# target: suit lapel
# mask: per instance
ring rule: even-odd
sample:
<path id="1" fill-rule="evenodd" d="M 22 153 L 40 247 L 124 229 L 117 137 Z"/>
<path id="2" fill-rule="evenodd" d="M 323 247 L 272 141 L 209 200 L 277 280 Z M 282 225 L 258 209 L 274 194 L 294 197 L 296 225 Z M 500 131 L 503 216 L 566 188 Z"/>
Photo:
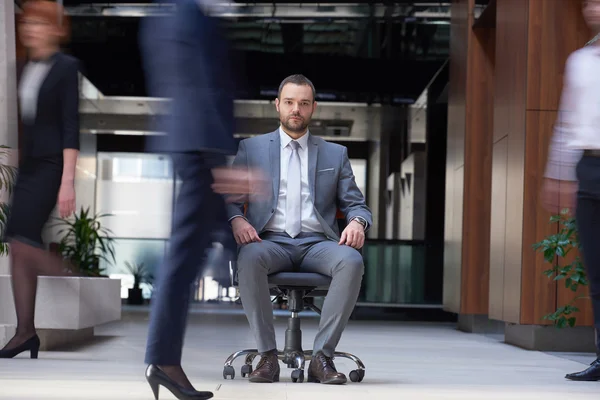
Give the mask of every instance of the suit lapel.
<path id="1" fill-rule="evenodd" d="M 317 140 L 311 136 L 309 136 L 308 145 L 308 179 L 311 196 L 314 202 L 315 196 L 315 188 L 316 172 L 318 156 L 318 150 L 319 148 Z"/>
<path id="2" fill-rule="evenodd" d="M 270 154 L 269 158 L 270 162 L 270 168 L 272 179 L 274 202 L 276 203 L 278 199 L 280 180 L 280 164 L 281 144 L 279 134 L 277 130 L 270 135 Z"/>

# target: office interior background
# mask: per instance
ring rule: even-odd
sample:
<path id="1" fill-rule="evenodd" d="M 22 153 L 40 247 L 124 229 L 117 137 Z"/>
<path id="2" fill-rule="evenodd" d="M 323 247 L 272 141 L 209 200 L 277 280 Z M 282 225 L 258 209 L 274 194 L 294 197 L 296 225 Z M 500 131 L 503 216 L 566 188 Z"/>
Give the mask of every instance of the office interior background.
<path id="1" fill-rule="evenodd" d="M 445 127 L 447 96 L 450 9 L 448 5 L 382 4 L 359 3 L 334 5 L 283 3 L 274 4 L 241 4 L 223 12 L 224 23 L 233 48 L 237 76 L 236 137 L 240 139 L 273 131 L 279 126 L 274 101 L 280 81 L 292 73 L 302 73 L 315 83 L 319 105 L 311 126 L 311 133 L 347 146 L 358 185 L 367 198 L 377 220 L 370 232 L 364 256 L 369 264 L 360 303 L 371 306 L 441 307 L 443 220 L 443 202 L 425 202 L 426 197 L 442 199 L 444 195 Z M 176 192 L 176 179 L 168 157 L 144 152 L 145 137 L 158 133 L 151 131 L 153 118 L 165 109 L 166 100 L 148 98 L 139 51 L 138 30 L 141 17 L 170 13 L 169 6 L 143 3 L 101 5 L 66 1 L 65 5 L 72 18 L 72 39 L 66 50 L 82 61 L 82 135 L 85 139 L 79 170 L 85 174 L 85 205 L 97 213 L 110 214 L 103 222 L 115 238 L 115 262 L 101 264 L 108 276 L 123 279 L 122 297 L 126 298 L 134 280 L 123 268 L 126 263 L 142 263 L 152 272 L 158 267 L 168 247 L 173 200 Z M 207 277 L 199 280 L 195 301 L 229 300 L 236 295 L 227 285 L 227 280 Z M 143 284 L 145 298 L 151 298 L 151 285 Z M 426 127 L 428 118 L 436 122 Z"/>
<path id="2" fill-rule="evenodd" d="M 375 219 L 364 250 L 366 269 L 357 311 L 368 310 L 369 317 L 450 320 L 466 331 L 498 330 L 505 333 L 506 341 L 527 348 L 568 348 L 559 331 L 539 329 L 554 324 L 543 317 L 570 299 L 571 292 L 542 273 L 549 268 L 531 246 L 556 229 L 547 223 L 550 215 L 541 209 L 537 197 L 547 146 L 556 114 L 566 56 L 592 39 L 582 20 L 580 0 L 487 0 L 359 2 L 330 0 L 326 4 L 288 1 L 260 2 L 227 2 L 235 6 L 221 15 L 234 50 L 236 70 L 236 139 L 274 131 L 278 125 L 274 102 L 280 81 L 292 73 L 302 73 L 315 83 L 319 107 L 312 120 L 311 133 L 347 146 L 354 173 Z M 146 137 L 160 133 L 152 131 L 153 121 L 166 110 L 165 100 L 147 97 L 138 41 L 140 18 L 170 14 L 173 4 L 133 0 L 125 4 L 117 1 L 65 0 L 64 5 L 71 17 L 72 39 L 65 51 L 82 60 L 81 95 L 81 151 L 77 180 L 78 207 L 111 215 L 102 219 L 115 241 L 115 261 L 100 263 L 105 275 L 122 280 L 121 297 L 127 303 L 134 280 L 125 265 L 143 263 L 151 274 L 167 252 L 177 180 L 167 156 L 144 152 Z M 225 275 L 199 278 L 193 301 L 231 303 L 238 296 Z M 583 339 L 591 326 L 590 305 L 580 299 L 576 336 Z M 49 227 L 45 235 L 49 243 L 60 239 L 56 228 Z M 151 280 L 142 284 L 144 301 L 151 301 Z M 589 347 L 589 340 L 582 339 L 573 346 Z M 17 13 L 21 0 L 14 0 Z"/>

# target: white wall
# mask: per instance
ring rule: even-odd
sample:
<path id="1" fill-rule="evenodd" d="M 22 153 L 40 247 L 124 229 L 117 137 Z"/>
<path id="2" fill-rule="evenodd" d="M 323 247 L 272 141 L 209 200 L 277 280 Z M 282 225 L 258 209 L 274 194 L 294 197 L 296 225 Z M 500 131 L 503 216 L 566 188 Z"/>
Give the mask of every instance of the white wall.
<path id="1" fill-rule="evenodd" d="M 16 83 L 15 27 L 14 22 L 15 17 L 14 0 L 0 0 L 0 145 L 5 145 L 15 149 L 17 148 L 18 140 L 18 127 Z M 7 274 L 9 269 L 8 259 L 5 257 L 0 257 L 0 274 Z M 16 151 L 10 154 L 9 158 L 0 160 L 0 162 L 17 165 Z M 0 192 L 0 201 L 7 201 L 8 197 L 7 193 Z"/>
<path id="2" fill-rule="evenodd" d="M 96 208 L 98 213 L 107 213 L 115 216 L 104 219 L 104 223 L 113 233 L 114 237 L 128 238 L 168 239 L 170 235 L 173 197 L 173 184 L 169 157 L 150 154 L 98 153 L 99 168 L 96 192 Z M 145 166 L 151 167 L 150 172 Z"/>
<path id="3" fill-rule="evenodd" d="M 426 172 L 426 154 L 423 152 L 414 152 L 402 163 L 401 172 L 404 183 L 401 193 L 400 239 L 407 240 L 420 240 L 424 239 L 425 230 Z"/>

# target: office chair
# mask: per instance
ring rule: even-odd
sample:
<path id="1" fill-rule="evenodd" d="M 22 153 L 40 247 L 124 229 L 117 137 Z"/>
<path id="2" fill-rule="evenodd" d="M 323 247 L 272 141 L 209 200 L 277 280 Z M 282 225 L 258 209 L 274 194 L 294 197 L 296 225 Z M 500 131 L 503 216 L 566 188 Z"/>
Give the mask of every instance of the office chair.
<path id="1" fill-rule="evenodd" d="M 312 350 L 304 351 L 302 347 L 302 337 L 300 313 L 307 307 L 321 315 L 321 310 L 313 304 L 304 303 L 305 298 L 322 296 L 326 295 L 331 282 L 330 277 L 316 273 L 294 272 L 282 272 L 269 275 L 268 280 L 272 296 L 276 296 L 273 303 L 282 298 L 287 301 L 291 315 L 288 319 L 288 325 L 285 335 L 285 345 L 283 351 L 278 351 L 278 358 L 290 369 L 294 369 L 291 374 L 292 382 L 303 383 L 305 375 L 305 362 L 312 358 Z M 253 361 L 259 354 L 258 349 L 249 349 L 236 352 L 229 356 L 225 363 L 223 373 L 224 379 L 235 378 L 234 360 L 245 355 L 245 361 L 241 369 L 241 377 L 247 377 L 253 370 Z M 358 368 L 349 372 L 349 379 L 353 382 L 361 382 L 365 375 L 365 366 L 359 358 L 349 353 L 335 352 L 334 358 L 346 358 L 355 362 Z M 230 261 L 230 273 L 233 286 L 237 288 L 237 265 L 235 261 Z M 346 222 L 342 220 L 341 225 Z"/>

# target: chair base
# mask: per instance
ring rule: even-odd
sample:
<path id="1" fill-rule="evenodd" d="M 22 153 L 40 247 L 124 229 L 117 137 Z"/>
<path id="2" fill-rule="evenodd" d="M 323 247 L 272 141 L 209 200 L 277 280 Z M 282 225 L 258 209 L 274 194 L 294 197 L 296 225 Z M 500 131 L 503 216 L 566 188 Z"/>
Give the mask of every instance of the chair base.
<path id="1" fill-rule="evenodd" d="M 313 350 L 301 351 L 277 351 L 278 358 L 282 363 L 286 364 L 289 369 L 293 369 L 291 376 L 293 382 L 302 383 L 304 380 L 305 362 L 311 360 L 313 354 Z M 233 353 L 227 359 L 224 366 L 223 375 L 223 379 L 235 379 L 235 369 L 233 366 L 234 361 L 240 357 L 245 356 L 245 360 L 244 364 L 241 368 L 241 376 L 245 378 L 253 371 L 253 363 L 255 358 L 260 354 L 257 349 L 248 349 Z M 353 354 L 341 352 L 334 352 L 334 358 L 345 358 L 351 360 L 357 365 L 357 369 L 351 371 L 349 377 L 352 382 L 362 382 L 365 375 L 365 367 L 362 361 Z"/>

